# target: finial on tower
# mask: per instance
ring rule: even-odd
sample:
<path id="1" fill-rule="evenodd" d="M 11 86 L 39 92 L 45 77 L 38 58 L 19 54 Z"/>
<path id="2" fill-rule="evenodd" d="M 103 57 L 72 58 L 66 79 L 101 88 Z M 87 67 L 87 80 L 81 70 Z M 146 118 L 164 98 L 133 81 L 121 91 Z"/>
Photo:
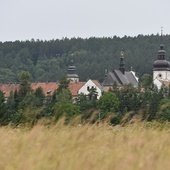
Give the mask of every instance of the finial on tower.
<path id="1" fill-rule="evenodd" d="M 161 35 L 160 44 L 163 44 L 163 27 L 161 27 Z"/>
<path id="2" fill-rule="evenodd" d="M 124 58 L 124 50 L 122 49 L 120 53 L 121 58 Z"/>
<path id="3" fill-rule="evenodd" d="M 163 27 L 161 27 L 161 36 L 163 36 Z"/>
<path id="4" fill-rule="evenodd" d="M 120 62 L 119 67 L 120 65 L 119 69 L 124 75 L 125 73 L 125 69 L 124 56 L 124 50 L 122 49 L 120 53 Z"/>

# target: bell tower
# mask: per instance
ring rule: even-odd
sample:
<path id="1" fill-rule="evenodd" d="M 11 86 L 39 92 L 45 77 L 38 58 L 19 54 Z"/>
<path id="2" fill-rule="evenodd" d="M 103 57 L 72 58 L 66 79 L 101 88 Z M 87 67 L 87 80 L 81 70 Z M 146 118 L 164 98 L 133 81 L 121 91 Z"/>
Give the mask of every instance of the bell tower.
<path id="1" fill-rule="evenodd" d="M 67 79 L 68 79 L 72 82 L 79 82 L 79 77 L 76 71 L 76 67 L 74 65 L 74 61 L 72 60 L 71 59 L 70 64 L 67 70 Z"/>
<path id="2" fill-rule="evenodd" d="M 124 56 L 124 52 L 123 49 L 120 53 L 120 60 L 119 69 L 124 75 L 125 73 L 125 67 Z"/>
<path id="3" fill-rule="evenodd" d="M 158 52 L 158 59 L 154 62 L 153 67 L 153 80 L 158 79 L 163 80 L 167 80 L 165 81 L 169 80 L 170 82 L 170 65 L 169 61 L 166 60 L 166 51 L 164 50 L 164 46 L 162 40 L 163 42 L 163 31 L 161 28 L 161 39 L 160 48 Z"/>

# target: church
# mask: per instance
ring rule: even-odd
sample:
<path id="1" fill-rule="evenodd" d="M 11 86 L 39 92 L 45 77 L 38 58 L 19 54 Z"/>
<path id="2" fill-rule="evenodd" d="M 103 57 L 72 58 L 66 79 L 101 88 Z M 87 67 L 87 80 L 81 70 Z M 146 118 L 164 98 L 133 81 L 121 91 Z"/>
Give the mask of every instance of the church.
<path id="1" fill-rule="evenodd" d="M 168 86 L 169 86 L 170 82 L 170 62 L 166 60 L 166 51 L 164 50 L 164 46 L 161 42 L 160 47 L 160 48 L 158 52 L 158 56 L 157 60 L 153 63 L 153 80 L 154 86 L 155 84 L 158 88 L 159 90 L 163 85 Z"/>
<path id="2" fill-rule="evenodd" d="M 120 60 L 119 69 L 113 69 L 113 70 L 106 73 L 105 76 L 104 81 L 102 83 L 103 88 L 106 89 L 110 88 L 111 87 L 115 84 L 120 87 L 126 84 L 131 84 L 135 87 L 138 87 L 138 78 L 135 74 L 135 72 L 131 70 L 132 71 L 126 71 L 125 68 L 124 55 L 124 51 L 121 51 L 120 56 Z"/>

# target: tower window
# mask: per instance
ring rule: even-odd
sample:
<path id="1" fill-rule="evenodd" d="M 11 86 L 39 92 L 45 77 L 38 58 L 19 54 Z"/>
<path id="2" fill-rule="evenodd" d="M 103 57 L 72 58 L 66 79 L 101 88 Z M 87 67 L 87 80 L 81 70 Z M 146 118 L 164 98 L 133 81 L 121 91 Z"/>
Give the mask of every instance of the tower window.
<path id="1" fill-rule="evenodd" d="M 161 78 L 162 76 L 162 74 L 159 74 L 158 77 Z"/>

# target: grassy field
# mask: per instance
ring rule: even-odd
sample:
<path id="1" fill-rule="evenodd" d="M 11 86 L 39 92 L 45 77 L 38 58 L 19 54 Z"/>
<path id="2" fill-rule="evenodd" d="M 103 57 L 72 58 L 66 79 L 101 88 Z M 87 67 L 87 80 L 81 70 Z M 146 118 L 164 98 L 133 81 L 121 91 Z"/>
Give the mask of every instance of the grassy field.
<path id="1" fill-rule="evenodd" d="M 33 129 L 29 130 L 25 128 L 21 128 L 13 129 L 9 127 L 0 127 L 0 170 L 52 170 L 50 169 L 59 170 L 133 170 L 166 170 L 170 169 L 170 128 L 169 124 L 165 125 L 140 123 L 141 124 L 128 125 L 124 127 L 117 126 L 113 127 L 104 124 L 94 125 L 84 125 L 66 126 L 61 122 L 56 125 L 51 127 L 47 127 L 40 125 L 35 126 Z"/>

